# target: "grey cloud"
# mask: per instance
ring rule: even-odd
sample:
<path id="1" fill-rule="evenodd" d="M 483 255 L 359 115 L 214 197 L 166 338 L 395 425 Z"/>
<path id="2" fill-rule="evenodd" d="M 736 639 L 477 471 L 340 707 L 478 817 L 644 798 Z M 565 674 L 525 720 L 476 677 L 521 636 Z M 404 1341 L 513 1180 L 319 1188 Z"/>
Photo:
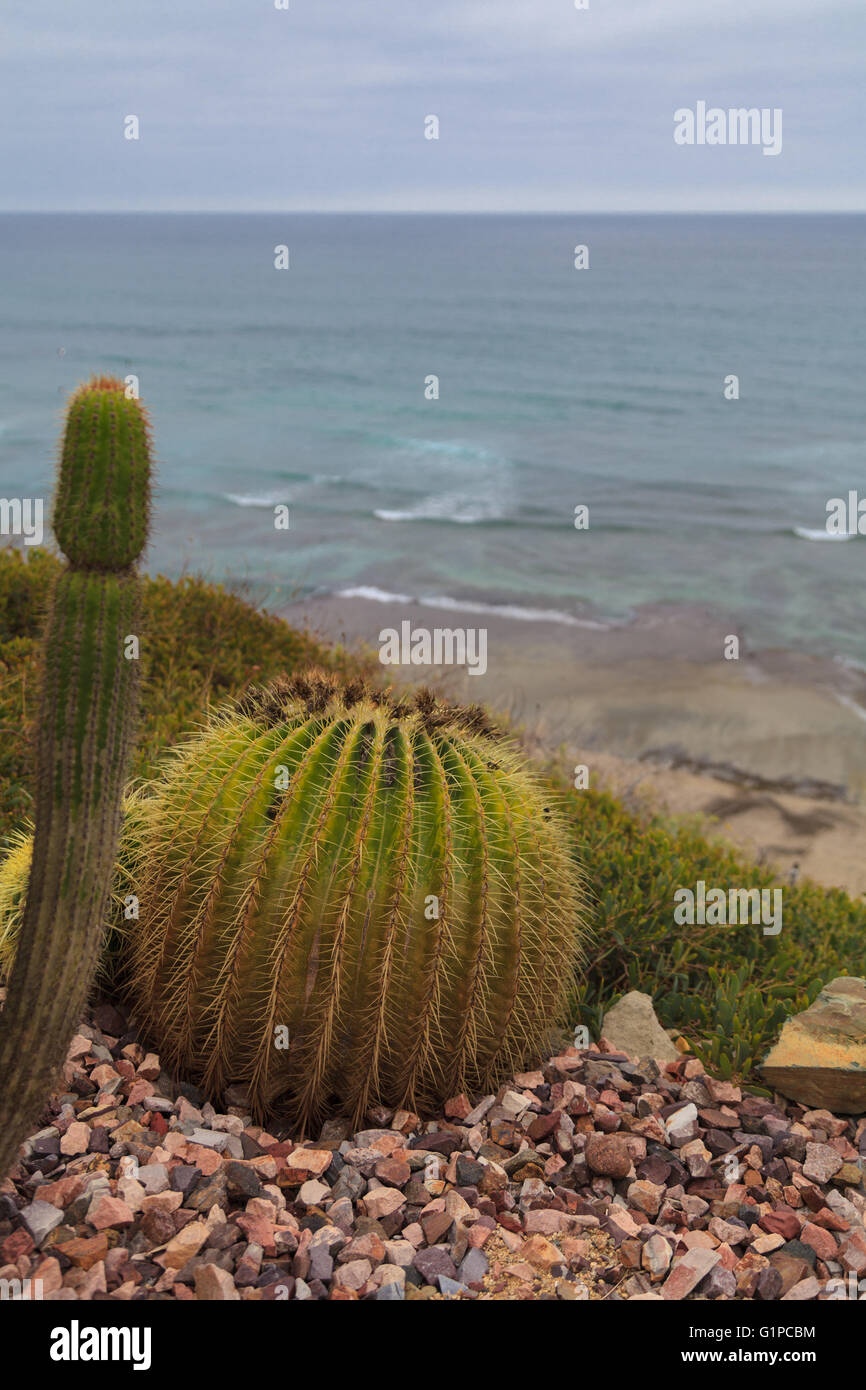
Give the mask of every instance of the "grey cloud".
<path id="1" fill-rule="evenodd" d="M 577 11 L 569 0 L 293 0 L 288 14 L 263 0 L 43 0 L 6 0 L 0 56 L 0 208 L 429 208 L 444 209 L 866 208 L 862 160 L 853 159 L 866 113 L 862 76 L 866 12 L 856 0 L 590 0 L 589 11 Z M 719 105 L 778 106 L 784 110 L 784 153 L 771 162 L 752 149 L 680 149 L 672 144 L 673 110 L 700 99 Z M 141 118 L 141 142 L 124 142 L 121 123 L 128 112 Z M 432 111 L 442 120 L 439 143 L 423 140 L 423 118 Z"/>

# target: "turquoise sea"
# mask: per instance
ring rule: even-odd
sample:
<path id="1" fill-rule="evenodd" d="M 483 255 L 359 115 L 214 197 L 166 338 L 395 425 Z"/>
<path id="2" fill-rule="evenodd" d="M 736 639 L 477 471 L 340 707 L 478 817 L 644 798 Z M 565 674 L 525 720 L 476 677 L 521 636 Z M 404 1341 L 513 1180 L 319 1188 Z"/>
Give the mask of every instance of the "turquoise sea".
<path id="1" fill-rule="evenodd" d="M 64 394 L 93 371 L 136 376 L 153 417 L 160 484 L 148 568 L 177 575 L 184 567 L 239 584 L 272 607 L 300 594 L 353 590 L 545 610 L 593 622 L 625 622 L 644 603 L 695 603 L 721 609 L 759 646 L 799 647 L 866 662 L 866 538 L 830 541 L 824 529 L 827 499 L 866 488 L 866 218 L 858 216 L 15 215 L 0 215 L 0 496 L 49 496 Z M 274 529 L 273 507 L 289 505 L 290 531 Z M 724 400 L 724 379 L 739 376 L 740 400 Z M 274 247 L 288 245 L 290 269 L 274 269 Z M 575 245 L 589 247 L 589 269 L 573 268 Z M 589 530 L 574 530 L 577 504 L 589 506 Z M 439 400 L 425 400 L 425 378 L 439 377 Z"/>

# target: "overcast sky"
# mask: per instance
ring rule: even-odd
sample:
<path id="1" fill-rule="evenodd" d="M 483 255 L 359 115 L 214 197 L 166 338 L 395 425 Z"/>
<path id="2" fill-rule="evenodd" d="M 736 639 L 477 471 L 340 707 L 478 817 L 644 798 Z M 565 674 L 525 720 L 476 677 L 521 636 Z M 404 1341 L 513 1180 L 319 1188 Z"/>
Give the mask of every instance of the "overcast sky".
<path id="1" fill-rule="evenodd" d="M 574 0 L 290 0 L 289 12 L 275 9 L 275 0 L 3 0 L 0 16 L 0 209 L 634 210 L 866 209 L 866 80 L 866 3 L 862 0 L 589 0 L 589 10 L 575 10 Z M 681 147 L 673 142 L 673 112 L 697 104 L 783 109 L 783 147 L 779 157 L 765 157 L 759 147 Z M 124 139 L 124 117 L 139 117 L 140 140 Z M 439 141 L 423 138 L 427 115 L 440 119 Z"/>

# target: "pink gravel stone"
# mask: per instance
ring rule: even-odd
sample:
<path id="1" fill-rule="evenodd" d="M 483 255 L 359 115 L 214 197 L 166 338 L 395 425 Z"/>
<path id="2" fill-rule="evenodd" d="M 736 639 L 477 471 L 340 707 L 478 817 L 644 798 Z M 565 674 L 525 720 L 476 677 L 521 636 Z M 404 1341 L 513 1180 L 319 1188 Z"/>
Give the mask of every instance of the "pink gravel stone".
<path id="1" fill-rule="evenodd" d="M 193 1221 L 185 1226 L 167 1245 L 163 1253 L 155 1258 L 169 1270 L 179 1270 L 198 1253 L 210 1233 L 208 1226 L 204 1221 Z"/>
<path id="2" fill-rule="evenodd" d="M 135 1220 L 134 1213 L 123 1199 L 106 1195 L 97 1198 L 88 1210 L 87 1217 L 88 1224 L 98 1231 L 130 1225 Z"/>
<path id="3" fill-rule="evenodd" d="M 668 1300 L 681 1300 L 691 1293 L 720 1260 L 719 1252 L 696 1248 L 676 1260 L 670 1273 L 661 1290 L 663 1297 Z"/>
<path id="4" fill-rule="evenodd" d="M 374 1219 L 379 1219 L 400 1210 L 406 1203 L 406 1196 L 397 1189 L 392 1187 L 382 1187 L 369 1192 L 361 1199 L 366 1215 Z"/>
<path id="5" fill-rule="evenodd" d="M 338 1267 L 334 1276 L 334 1282 L 337 1286 L 357 1291 L 361 1289 L 371 1278 L 373 1267 L 368 1259 L 357 1259 L 346 1263 Z"/>
<path id="6" fill-rule="evenodd" d="M 240 1296 L 230 1272 L 209 1262 L 195 1270 L 195 1300 L 232 1301 L 240 1300 Z"/>
<path id="7" fill-rule="evenodd" d="M 79 1121 L 74 1121 L 60 1140 L 60 1153 L 69 1156 L 74 1156 L 86 1153 L 90 1140 L 90 1129 L 88 1125 Z"/>
<path id="8" fill-rule="evenodd" d="M 291 1169 L 302 1172 L 313 1177 L 320 1177 L 330 1165 L 334 1157 L 330 1150 L 319 1150 L 299 1148 L 292 1151 L 287 1160 L 288 1165 Z"/>
<path id="9" fill-rule="evenodd" d="M 823 1260 L 836 1260 L 838 1255 L 838 1248 L 836 1240 L 830 1232 L 810 1222 L 805 1222 L 799 1237 L 802 1242 L 814 1249 L 819 1258 Z"/>

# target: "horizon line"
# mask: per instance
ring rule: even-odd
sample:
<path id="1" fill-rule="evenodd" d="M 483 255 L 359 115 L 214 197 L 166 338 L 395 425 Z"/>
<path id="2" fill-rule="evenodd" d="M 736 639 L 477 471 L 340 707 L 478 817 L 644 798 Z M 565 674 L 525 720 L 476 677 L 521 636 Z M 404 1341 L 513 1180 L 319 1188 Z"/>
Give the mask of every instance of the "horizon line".
<path id="1" fill-rule="evenodd" d="M 526 217 L 573 216 L 684 216 L 705 217 L 746 216 L 773 217 L 796 216 L 865 216 L 865 206 L 861 208 L 840 207 L 812 208 L 732 208 L 728 209 L 640 208 L 552 208 L 546 209 L 430 208 L 426 209 L 394 208 L 215 208 L 8 208 L 0 207 L 0 215 L 5 216 L 134 216 L 455 216 L 521 216 Z"/>

